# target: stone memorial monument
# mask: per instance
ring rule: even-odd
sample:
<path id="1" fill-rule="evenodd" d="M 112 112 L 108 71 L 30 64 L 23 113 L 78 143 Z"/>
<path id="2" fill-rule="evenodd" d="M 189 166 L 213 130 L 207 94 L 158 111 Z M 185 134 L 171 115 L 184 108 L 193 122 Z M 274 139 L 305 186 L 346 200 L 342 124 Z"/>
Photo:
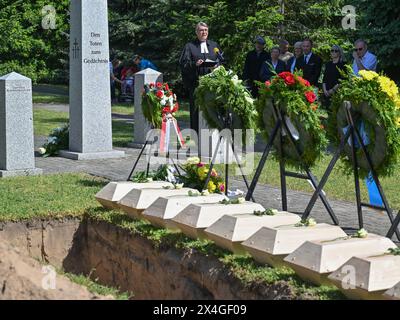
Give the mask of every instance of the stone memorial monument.
<path id="1" fill-rule="evenodd" d="M 109 52 L 108 17 L 107 0 L 93 0 L 89 1 L 71 0 L 70 9 L 70 135 L 69 150 L 60 152 L 61 156 L 77 160 L 105 158 L 117 158 L 126 155 L 121 151 L 116 151 L 112 149 L 111 94 L 110 87 Z"/>
<path id="2" fill-rule="evenodd" d="M 134 113 L 134 141 L 128 146 L 135 148 L 140 148 L 144 145 L 146 140 L 147 134 L 151 128 L 150 124 L 144 117 L 142 110 L 142 93 L 145 85 L 152 83 L 161 82 L 163 81 L 163 74 L 152 69 L 149 68 L 138 72 L 135 75 L 135 83 L 134 104 L 135 108 Z"/>
<path id="3" fill-rule="evenodd" d="M 41 174 L 43 170 L 35 168 L 34 151 L 33 117 L 32 102 L 32 86 L 31 79 L 14 72 L 0 78 L 0 177 L 35 175 Z"/>

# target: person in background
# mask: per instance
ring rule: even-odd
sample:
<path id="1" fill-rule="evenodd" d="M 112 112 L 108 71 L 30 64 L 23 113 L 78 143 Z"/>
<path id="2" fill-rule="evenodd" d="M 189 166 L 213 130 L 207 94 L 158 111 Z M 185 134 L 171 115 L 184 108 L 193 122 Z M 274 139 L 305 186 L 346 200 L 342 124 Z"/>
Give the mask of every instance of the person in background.
<path id="1" fill-rule="evenodd" d="M 125 65 L 121 71 L 121 93 L 122 95 L 133 94 L 134 86 L 134 74 L 140 70 L 138 68 L 134 63 L 130 62 Z"/>
<path id="2" fill-rule="evenodd" d="M 282 39 L 279 44 L 280 54 L 279 59 L 285 63 L 286 65 L 288 61 L 288 60 L 292 58 L 294 55 L 293 53 L 289 52 L 289 43 L 287 40 L 283 39 Z"/>
<path id="3" fill-rule="evenodd" d="M 116 98 L 116 83 L 121 83 L 121 81 L 115 76 L 114 71 L 113 64 L 110 60 L 109 65 L 110 76 L 111 94 L 111 101 L 114 102 L 115 102 Z"/>
<path id="4" fill-rule="evenodd" d="M 354 60 L 353 65 L 353 70 L 354 74 L 358 76 L 358 72 L 361 70 L 365 70 L 376 71 L 377 65 L 377 57 L 373 54 L 368 51 L 367 43 L 363 40 L 362 39 L 358 39 L 354 44 L 354 49 L 353 56 Z"/>
<path id="5" fill-rule="evenodd" d="M 312 86 L 318 87 L 318 81 L 321 73 L 322 65 L 322 60 L 320 57 L 313 53 L 312 48 L 313 50 L 313 43 L 311 39 L 305 39 L 302 44 L 303 56 L 299 58 L 302 60 L 299 64 L 300 68 L 303 70 L 303 78 L 309 81 Z"/>
<path id="6" fill-rule="evenodd" d="M 117 58 L 115 58 L 112 62 L 113 68 L 113 72 L 116 79 L 121 79 L 121 72 L 123 68 L 122 61 Z M 122 89 L 121 86 L 122 86 L 122 82 L 119 80 L 115 82 L 115 89 L 118 89 L 120 95 Z"/>
<path id="7" fill-rule="evenodd" d="M 249 52 L 246 57 L 242 78 L 246 83 L 254 98 L 258 96 L 258 87 L 255 83 L 255 81 L 261 81 L 260 76 L 260 72 L 263 62 L 271 59 L 270 54 L 266 52 L 264 48 L 266 43 L 263 37 L 257 36 L 255 39 L 255 49 Z"/>
<path id="8" fill-rule="evenodd" d="M 279 47 L 273 47 L 271 50 L 271 59 L 264 62 L 262 65 L 260 72 L 260 78 L 262 82 L 268 81 L 275 75 L 285 71 L 286 69 L 286 65 L 283 61 L 279 59 L 280 54 L 280 50 Z"/>
<path id="9" fill-rule="evenodd" d="M 333 94 L 335 93 L 339 86 L 339 80 L 343 78 L 340 71 L 345 71 L 345 66 L 344 55 L 343 51 L 341 47 L 337 45 L 333 45 L 331 49 L 331 60 L 325 64 L 325 69 L 322 86 L 325 98 L 325 104 L 328 109 L 330 105 L 330 100 Z"/>
<path id="10" fill-rule="evenodd" d="M 222 51 L 217 43 L 208 39 L 209 31 L 208 25 L 204 22 L 200 22 L 196 25 L 195 32 L 196 30 L 197 39 L 186 44 L 180 56 L 179 64 L 181 69 L 183 84 L 188 93 L 190 105 L 190 127 L 198 133 L 199 133 L 199 110 L 195 106 L 194 92 L 198 84 L 199 77 L 211 73 L 214 68 L 223 63 Z M 215 62 L 211 65 L 206 63 L 206 59 Z"/>
<path id="11" fill-rule="evenodd" d="M 286 66 L 286 71 L 288 71 L 292 73 L 294 73 L 296 69 L 301 69 L 301 59 L 299 59 L 303 54 L 302 46 L 302 42 L 301 41 L 294 43 L 294 55 L 287 61 Z"/>
<path id="12" fill-rule="evenodd" d="M 138 67 L 139 71 L 140 71 L 144 70 L 148 68 L 158 71 L 157 67 L 150 61 L 146 59 L 145 59 L 139 55 L 134 55 L 133 60 L 134 64 Z"/>

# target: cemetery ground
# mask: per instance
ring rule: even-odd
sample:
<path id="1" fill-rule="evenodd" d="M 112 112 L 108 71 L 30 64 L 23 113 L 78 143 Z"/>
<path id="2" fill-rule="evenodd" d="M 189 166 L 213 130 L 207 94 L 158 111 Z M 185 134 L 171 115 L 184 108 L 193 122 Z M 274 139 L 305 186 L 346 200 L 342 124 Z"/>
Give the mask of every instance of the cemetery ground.
<path id="1" fill-rule="evenodd" d="M 126 159 L 83 161 L 78 164 L 72 160 L 57 158 L 36 158 L 37 167 L 44 168 L 44 176 L 0 179 L 0 226 L 6 238 L 16 244 L 23 253 L 27 253 L 44 263 L 54 265 L 60 274 L 65 274 L 73 281 L 100 295 L 111 295 L 118 299 L 187 297 L 192 298 L 237 298 L 312 299 L 344 299 L 339 290 L 332 286 L 313 286 L 299 279 L 290 268 L 271 268 L 257 263 L 248 256 L 235 255 L 219 248 L 210 241 L 189 239 L 183 234 L 156 228 L 148 223 L 131 219 L 119 211 L 107 211 L 98 204 L 93 196 L 111 180 L 124 180 L 139 151 L 125 148 L 133 136 L 133 106 L 124 104 L 113 105 L 113 140 L 115 147 L 124 148 L 128 155 Z M 68 109 L 66 96 L 59 93 L 40 92 L 34 95 L 34 124 L 36 143 L 35 147 L 39 146 L 51 130 L 68 122 Z M 333 199 L 333 208 L 342 207 L 338 215 L 344 226 L 355 226 L 356 213 L 350 218 L 348 209 L 354 205 L 341 200 L 354 202 L 353 177 L 346 177 L 336 168 L 325 189 L 329 199 Z M 262 184 L 255 193 L 256 199 L 266 207 L 280 207 L 279 186 L 279 165 L 274 161 L 268 160 L 261 179 Z M 307 201 L 311 187 L 304 182 L 288 178 L 289 206 L 300 211 Z M 400 207 L 400 201 L 396 189 L 397 175 L 390 178 L 383 179 L 382 183 L 391 206 L 396 209 Z M 366 211 L 374 219 L 366 222 L 369 231 L 385 235 L 388 225 L 380 225 L 378 221 L 387 220 L 387 216 L 371 211 Z M 150 259 L 151 270 L 135 270 L 134 274 L 128 274 L 126 264 L 129 259 L 140 261 Z M 195 286 L 195 272 L 208 270 L 202 284 L 211 290 L 206 293 Z M 312 170 L 317 177 L 321 177 L 331 157 L 327 154 Z M 330 222 L 329 217 L 323 210 L 321 204 L 316 205 L 316 215 L 317 221 Z M 144 284 L 136 293 L 132 291 L 131 277 L 145 279 Z M 188 114 L 184 103 L 183 111 L 178 117 L 182 124 L 187 123 Z M 146 252 L 146 256 L 130 256 L 132 252 L 129 246 Z M 232 185 L 244 190 L 243 182 L 235 179 Z M 183 267 L 186 271 L 185 277 L 178 278 Z M 171 271 L 167 273 L 163 272 L 166 263 Z M 363 187 L 363 198 L 367 200 L 367 193 Z M 172 290 L 175 280 L 179 289 Z M 145 167 L 144 161 L 141 161 L 139 170 Z M 255 165 L 261 154 L 256 153 Z M 230 284 L 223 287 L 220 283 Z"/>

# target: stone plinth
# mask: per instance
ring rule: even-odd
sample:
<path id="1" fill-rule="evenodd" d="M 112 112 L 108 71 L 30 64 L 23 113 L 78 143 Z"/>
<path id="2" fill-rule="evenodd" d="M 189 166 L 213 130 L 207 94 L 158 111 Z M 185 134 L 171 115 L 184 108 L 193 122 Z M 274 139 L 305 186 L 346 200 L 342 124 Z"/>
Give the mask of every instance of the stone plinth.
<path id="1" fill-rule="evenodd" d="M 134 91 L 135 89 L 134 102 L 135 107 L 134 114 L 134 141 L 128 145 L 131 147 L 140 148 L 146 143 L 147 134 L 151 128 L 150 124 L 144 117 L 142 109 L 142 97 L 144 86 L 149 84 L 163 81 L 163 74 L 152 69 L 148 68 L 139 72 L 135 74 L 135 82 Z"/>
<path id="2" fill-rule="evenodd" d="M 41 174 L 43 170 L 35 168 L 34 151 L 33 117 L 32 100 L 32 88 L 31 79 L 14 72 L 0 78 L 0 177 L 24 176 Z"/>
<path id="3" fill-rule="evenodd" d="M 113 150 L 112 139 L 111 98 L 110 83 L 108 17 L 107 0 L 95 0 L 89 1 L 71 0 L 70 7 L 70 108 L 70 121 L 69 150 L 60 151 L 60 156 L 76 160 L 87 160 L 105 158 L 117 158 L 126 156 L 124 152 Z"/>

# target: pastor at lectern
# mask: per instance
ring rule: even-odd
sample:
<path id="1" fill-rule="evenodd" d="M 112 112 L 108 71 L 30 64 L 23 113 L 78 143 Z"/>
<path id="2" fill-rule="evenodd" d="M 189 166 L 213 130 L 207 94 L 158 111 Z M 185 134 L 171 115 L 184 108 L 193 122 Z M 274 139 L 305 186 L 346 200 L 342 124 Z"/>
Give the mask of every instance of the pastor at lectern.
<path id="1" fill-rule="evenodd" d="M 186 44 L 182 52 L 179 62 L 182 74 L 183 84 L 188 93 L 190 101 L 190 127 L 198 133 L 199 129 L 199 110 L 195 108 L 194 99 L 194 92 L 198 84 L 199 77 L 212 72 L 213 69 L 222 64 L 224 59 L 220 49 L 217 43 L 208 39 L 208 33 L 209 29 L 207 23 L 201 22 L 196 25 L 197 39 Z"/>

